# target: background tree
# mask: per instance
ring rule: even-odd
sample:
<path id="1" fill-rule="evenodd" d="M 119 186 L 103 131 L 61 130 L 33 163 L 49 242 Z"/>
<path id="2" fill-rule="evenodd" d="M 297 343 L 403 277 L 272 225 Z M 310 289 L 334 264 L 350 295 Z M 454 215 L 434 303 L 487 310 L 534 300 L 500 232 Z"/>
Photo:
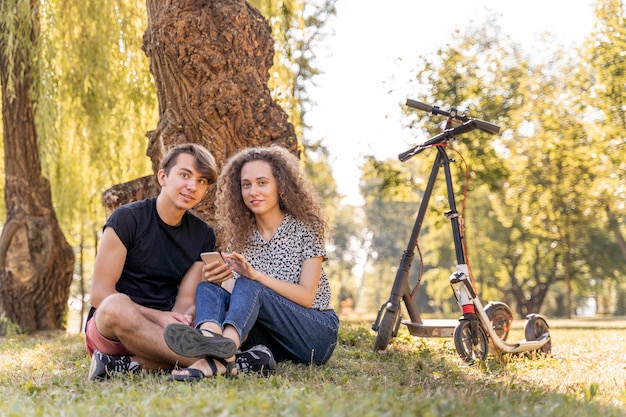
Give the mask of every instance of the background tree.
<path id="1" fill-rule="evenodd" d="M 589 207 L 580 196 L 590 189 L 592 178 L 590 174 L 590 159 L 581 158 L 589 142 L 582 126 L 574 117 L 558 109 L 565 109 L 550 91 L 551 87 L 561 92 L 557 80 L 546 80 L 537 82 L 536 88 L 552 100 L 533 102 L 532 112 L 537 123 L 530 136 L 521 136 L 510 144 L 511 155 L 507 160 L 512 174 L 504 189 L 504 199 L 509 212 L 519 211 L 513 226 L 519 231 L 515 250 L 508 253 L 504 258 L 510 282 L 503 288 L 515 297 L 518 314 L 523 317 L 528 313 L 539 312 L 551 285 L 561 280 L 565 280 L 568 291 L 567 299 L 568 305 L 567 311 L 571 311 L 571 281 L 576 278 L 580 284 L 585 276 L 579 268 L 589 262 L 581 257 L 581 249 L 591 243 L 587 233 L 592 222 Z"/>
<path id="2" fill-rule="evenodd" d="M 586 290 L 595 296 L 598 312 L 605 314 L 624 314 L 624 276 L 623 272 L 626 259 L 626 241 L 624 236 L 626 189 L 626 115 L 625 108 L 626 98 L 623 87 L 626 80 L 626 59 L 623 53 L 626 34 L 624 5 L 620 0 L 598 0 L 596 4 L 594 29 L 581 49 L 577 76 L 568 86 L 577 100 L 576 110 L 585 117 L 586 129 L 593 139 L 585 155 L 593 161 L 592 168 L 594 179 L 588 200 L 594 203 L 593 209 L 597 220 L 592 231 L 594 247 L 587 248 L 586 257 L 595 261 L 589 271 L 590 283 Z M 622 255 L 615 257 L 615 251 L 607 248 L 616 244 Z M 609 256 L 612 262 L 607 262 Z"/>
<path id="3" fill-rule="evenodd" d="M 147 58 L 141 50 L 142 35 L 145 30 L 147 13 L 144 2 L 97 1 L 91 0 L 68 0 L 61 2 L 47 2 L 43 5 L 42 34 L 46 41 L 43 49 L 42 92 L 38 106 L 38 116 L 45 135 L 40 142 L 43 168 L 51 182 L 54 205 L 65 236 L 76 252 L 75 283 L 69 305 L 82 318 L 89 282 L 84 278 L 89 276 L 103 222 L 106 216 L 102 202 L 102 192 L 112 185 L 147 175 L 151 172 L 150 161 L 146 158 L 144 132 L 156 125 L 158 119 L 156 93 Z M 78 328 L 82 330 L 83 324 L 79 319 Z"/>
<path id="4" fill-rule="evenodd" d="M 74 255 L 61 230 L 53 207 L 49 182 L 42 174 L 39 153 L 37 127 L 35 114 L 37 100 L 40 95 L 39 84 L 41 67 L 37 66 L 41 59 L 39 13 L 36 3 L 23 0 L 11 0 L 0 3 L 0 80 L 2 87 L 2 110 L 6 184 L 5 189 L 5 202 L 7 217 L 0 239 L 0 315 L 27 332 L 38 330 L 65 329 L 66 306 L 72 275 Z M 0 333 L 4 333 L 6 323 L 0 320 Z"/>
<path id="5" fill-rule="evenodd" d="M 407 246 L 419 204 L 419 199 L 422 191 L 416 183 L 422 183 L 418 172 L 420 165 L 406 163 L 403 167 L 399 161 L 379 161 L 370 155 L 362 167 L 363 173 L 360 184 L 361 192 L 366 198 L 364 209 L 364 224 L 368 231 L 368 242 L 367 265 L 369 276 L 369 283 L 361 283 L 359 302 L 377 308 L 385 301 L 394 279 L 401 257 Z M 430 256 L 430 246 L 420 241 L 409 277 L 412 289 L 417 284 L 422 272 L 422 266 Z M 424 312 L 430 311 L 428 306 L 429 300 L 425 295 L 426 282 L 424 282 L 415 298 Z M 427 236 L 433 224 L 433 217 L 428 216 L 422 228 L 425 233 L 421 236 Z"/>
<path id="6" fill-rule="evenodd" d="M 351 285 L 352 277 L 352 270 L 356 264 L 353 236 L 358 226 L 358 215 L 354 207 L 344 205 L 341 201 L 342 197 L 338 192 L 336 182 L 332 174 L 328 151 L 320 142 L 305 144 L 302 156 L 303 171 L 312 184 L 319 196 L 325 208 L 325 215 L 332 228 L 331 240 L 328 246 L 328 261 L 324 266 L 325 271 L 329 278 L 333 291 L 334 301 L 341 302 L 348 298 L 353 298 L 355 287 Z M 338 310 L 341 305 L 337 304 Z"/>
<path id="7" fill-rule="evenodd" d="M 594 138 L 593 146 L 588 153 L 598 159 L 594 169 L 597 180 L 593 187 L 594 191 L 593 199 L 605 210 L 606 227 L 610 230 L 626 259 L 626 241 L 623 230 L 626 217 L 626 148 L 626 92 L 623 87 L 626 82 L 626 58 L 623 52 L 626 47 L 626 37 L 625 12 L 623 2 L 619 0 L 597 0 L 595 13 L 596 23 L 593 31 L 581 51 L 580 66 L 577 78 L 569 85 L 579 100 L 577 110 L 593 122 L 590 128 Z"/>

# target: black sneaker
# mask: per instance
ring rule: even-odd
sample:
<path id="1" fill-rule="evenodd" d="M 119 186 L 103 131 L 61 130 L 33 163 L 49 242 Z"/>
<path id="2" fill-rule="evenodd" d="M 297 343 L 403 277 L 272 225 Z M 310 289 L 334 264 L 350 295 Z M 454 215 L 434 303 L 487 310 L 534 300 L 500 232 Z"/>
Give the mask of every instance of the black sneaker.
<path id="1" fill-rule="evenodd" d="M 88 380 L 97 380 L 106 379 L 117 373 L 128 373 L 137 371 L 139 368 L 139 363 L 131 360 L 129 356 L 116 356 L 104 354 L 97 350 L 95 350 L 92 355 L 90 367 L 88 376 Z"/>
<path id="2" fill-rule="evenodd" d="M 236 352 L 236 363 L 238 372 L 257 372 L 261 373 L 265 376 L 267 376 L 275 371 L 276 365 L 274 358 L 269 348 L 263 345 L 257 345 L 243 352 Z"/>

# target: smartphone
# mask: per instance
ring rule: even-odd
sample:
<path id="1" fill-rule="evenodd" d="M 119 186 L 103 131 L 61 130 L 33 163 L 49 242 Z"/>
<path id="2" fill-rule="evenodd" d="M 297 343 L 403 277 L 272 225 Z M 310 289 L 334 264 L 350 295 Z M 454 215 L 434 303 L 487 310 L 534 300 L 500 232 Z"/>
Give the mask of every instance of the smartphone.
<path id="1" fill-rule="evenodd" d="M 225 262 L 220 252 L 205 252 L 200 254 L 203 261 L 207 264 L 208 264 L 212 263 L 216 261 L 220 261 L 221 263 L 225 263 Z"/>

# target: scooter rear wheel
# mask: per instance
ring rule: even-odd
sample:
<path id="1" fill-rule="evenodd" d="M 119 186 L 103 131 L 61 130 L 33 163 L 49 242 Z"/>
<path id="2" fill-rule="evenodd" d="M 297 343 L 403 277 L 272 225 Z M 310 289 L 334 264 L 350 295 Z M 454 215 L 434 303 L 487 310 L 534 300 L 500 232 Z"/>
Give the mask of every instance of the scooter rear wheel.
<path id="1" fill-rule="evenodd" d="M 526 341 L 534 341 L 547 332 L 549 335 L 549 327 L 546 321 L 543 317 L 533 314 L 527 315 L 527 320 L 524 327 Z M 551 341 L 549 341 L 541 347 L 538 351 L 548 355 L 551 351 Z"/>
<path id="2" fill-rule="evenodd" d="M 505 303 L 499 302 L 489 302 L 485 307 L 485 312 L 489 319 L 496 334 L 502 340 L 506 342 L 513 319 L 513 315 L 511 310 Z"/>
<path id="3" fill-rule="evenodd" d="M 485 360 L 487 356 L 489 348 L 488 338 L 482 326 L 478 322 L 477 324 L 475 337 L 472 336 L 471 321 L 466 319 L 461 319 L 455 328 L 454 335 L 455 348 L 461 357 L 468 362 L 474 362 L 475 359 Z"/>

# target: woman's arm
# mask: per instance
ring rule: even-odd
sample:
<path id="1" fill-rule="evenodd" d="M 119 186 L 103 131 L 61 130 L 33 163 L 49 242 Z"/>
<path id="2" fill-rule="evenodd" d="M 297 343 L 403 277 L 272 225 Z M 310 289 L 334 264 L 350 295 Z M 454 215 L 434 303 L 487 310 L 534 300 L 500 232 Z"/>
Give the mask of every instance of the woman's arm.
<path id="1" fill-rule="evenodd" d="M 299 283 L 292 283 L 278 279 L 267 274 L 252 267 L 241 254 L 235 253 L 224 254 L 224 257 L 234 271 L 241 275 L 258 282 L 271 289 L 282 296 L 304 307 L 309 308 L 311 307 L 315 298 L 317 291 L 322 269 L 322 257 L 317 257 L 305 259 L 302 264 Z"/>

